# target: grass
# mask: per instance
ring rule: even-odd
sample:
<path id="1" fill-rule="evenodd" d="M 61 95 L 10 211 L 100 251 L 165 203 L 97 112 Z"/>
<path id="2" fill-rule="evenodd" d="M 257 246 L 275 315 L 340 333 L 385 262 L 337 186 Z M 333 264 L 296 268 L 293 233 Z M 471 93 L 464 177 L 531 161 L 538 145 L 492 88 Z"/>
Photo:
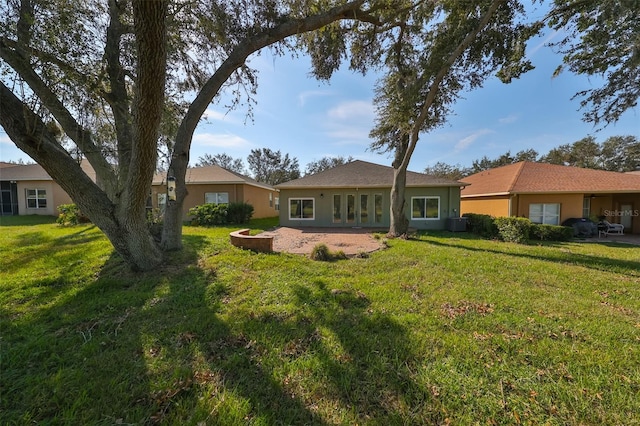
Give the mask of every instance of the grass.
<path id="1" fill-rule="evenodd" d="M 61 228 L 45 218 L 2 218 L 0 225 L 0 346 L 0 424 L 191 424 L 195 425 L 350 424 L 392 425 L 415 424 L 640 424 L 640 248 L 610 243 L 567 243 L 520 245 L 481 240 L 466 234 L 428 233 L 409 240 L 388 240 L 389 248 L 366 257 L 320 263 L 301 256 L 245 252 L 229 245 L 228 228 L 185 227 L 185 250 L 170 257 L 161 271 L 143 275 L 129 273 L 98 229 L 90 225 Z M 273 226 L 274 222 L 252 222 L 253 232 Z"/>

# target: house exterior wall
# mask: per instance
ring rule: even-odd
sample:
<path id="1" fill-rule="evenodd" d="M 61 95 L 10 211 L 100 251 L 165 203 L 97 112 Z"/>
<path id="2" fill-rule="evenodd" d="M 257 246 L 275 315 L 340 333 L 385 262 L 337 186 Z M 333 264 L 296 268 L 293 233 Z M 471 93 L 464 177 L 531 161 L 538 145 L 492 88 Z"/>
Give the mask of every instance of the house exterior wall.
<path id="1" fill-rule="evenodd" d="M 349 188 L 333 189 L 316 188 L 312 189 L 280 189 L 280 225 L 292 227 L 355 227 L 386 228 L 390 227 L 390 188 Z M 444 229 L 447 217 L 459 217 L 460 205 L 460 189 L 455 187 L 445 187 L 441 188 L 407 188 L 405 194 L 407 202 L 407 216 L 410 220 L 410 227 L 418 229 Z M 412 197 L 431 197 L 439 199 L 439 217 L 435 219 L 411 219 L 411 203 Z M 294 219 L 290 218 L 291 199 L 298 200 L 313 200 L 313 218 L 304 218 Z M 334 220 L 334 199 L 339 198 L 340 208 L 340 220 Z M 353 201 L 353 209 L 349 215 L 348 207 L 350 196 Z M 376 207 L 376 200 L 379 196 L 381 203 Z"/>
<path id="2" fill-rule="evenodd" d="M 496 217 L 505 217 L 509 216 L 509 195 L 503 196 L 480 197 L 470 198 L 462 198 L 460 204 L 461 214 L 469 213 L 484 214 Z"/>
<path id="3" fill-rule="evenodd" d="M 68 204 L 73 202 L 64 190 L 56 183 L 52 181 L 17 181 L 18 208 L 18 215 L 42 215 L 57 216 L 58 212 L 57 207 L 62 204 Z M 27 204 L 27 190 L 44 190 L 46 195 L 46 208 L 29 208 Z"/>
<path id="4" fill-rule="evenodd" d="M 188 193 L 184 200 L 183 209 L 184 219 L 188 218 L 189 209 L 205 203 L 205 193 L 228 193 L 229 197 L 229 202 L 245 202 L 252 205 L 254 208 L 253 218 L 273 217 L 278 215 L 275 205 L 275 199 L 278 195 L 277 191 L 272 191 L 250 185 L 240 184 L 188 184 L 187 189 Z M 163 185 L 154 185 L 152 188 L 152 204 L 153 208 L 159 208 L 159 194 L 166 194 L 166 187 Z M 273 198 L 273 207 L 269 207 L 269 193 L 271 193 Z"/>
<path id="5" fill-rule="evenodd" d="M 603 211 L 608 220 L 613 223 L 620 223 L 625 224 L 625 233 L 640 234 L 640 194 L 616 194 L 612 196 L 611 209 Z"/>
<path id="6" fill-rule="evenodd" d="M 279 192 L 274 190 L 270 190 L 250 185 L 245 185 L 243 189 L 244 197 L 244 202 L 251 204 L 254 208 L 253 218 L 261 218 L 274 217 L 279 215 L 279 211 L 276 208 L 276 200 L 279 196 Z"/>
<path id="7" fill-rule="evenodd" d="M 542 203 L 545 204 L 560 204 L 560 217 L 559 224 L 570 218 L 581 218 L 583 215 L 583 202 L 584 194 L 521 194 L 516 197 L 516 203 L 512 202 L 512 216 L 529 217 L 529 210 L 530 204 Z"/>

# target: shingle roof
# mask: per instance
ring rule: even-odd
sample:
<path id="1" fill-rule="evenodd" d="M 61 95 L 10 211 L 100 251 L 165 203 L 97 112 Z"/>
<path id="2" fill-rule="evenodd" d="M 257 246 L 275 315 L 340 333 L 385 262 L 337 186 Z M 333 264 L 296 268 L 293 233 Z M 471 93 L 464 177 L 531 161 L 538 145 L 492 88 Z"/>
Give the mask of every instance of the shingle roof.
<path id="1" fill-rule="evenodd" d="M 17 165 L 9 163 L 3 163 L 0 167 L 0 180 L 21 181 L 48 181 L 53 180 L 47 172 L 38 164 Z M 94 181 L 96 180 L 96 175 L 94 170 L 86 159 L 83 159 L 80 164 L 85 173 Z"/>
<path id="2" fill-rule="evenodd" d="M 471 185 L 462 190 L 462 197 L 499 195 L 526 193 L 591 193 L 640 192 L 640 175 L 631 174 L 564 166 L 544 163 L 521 162 L 480 172 L 463 179 Z"/>
<path id="3" fill-rule="evenodd" d="M 393 168 L 363 161 L 356 160 L 318 173 L 277 185 L 276 187 L 280 189 L 309 188 L 350 188 L 354 187 L 361 188 L 391 188 L 393 181 Z M 407 187 L 414 187 L 433 186 L 458 187 L 465 184 L 457 181 L 434 177 L 429 175 L 407 171 Z"/>
<path id="4" fill-rule="evenodd" d="M 226 169 L 216 165 L 207 166 L 188 168 L 185 176 L 186 184 L 247 184 L 267 189 L 273 189 L 273 187 L 267 184 L 258 182 L 251 178 L 235 172 Z M 153 182 L 154 185 L 159 185 L 166 182 L 166 172 L 154 175 Z"/>

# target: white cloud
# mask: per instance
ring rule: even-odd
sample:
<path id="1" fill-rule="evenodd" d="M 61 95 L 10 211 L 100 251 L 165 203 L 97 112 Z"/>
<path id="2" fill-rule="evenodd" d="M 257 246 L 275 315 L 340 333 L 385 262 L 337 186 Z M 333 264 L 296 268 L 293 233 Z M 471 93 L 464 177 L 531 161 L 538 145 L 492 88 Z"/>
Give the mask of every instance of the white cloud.
<path id="1" fill-rule="evenodd" d="M 323 91 L 317 90 L 315 91 L 306 91 L 302 92 L 298 95 L 299 105 L 302 107 L 304 107 L 308 99 L 312 98 L 313 97 L 318 97 L 329 96 L 333 94 L 331 91 Z"/>
<path id="2" fill-rule="evenodd" d="M 348 101 L 339 104 L 327 111 L 325 121 L 326 135 L 333 139 L 335 145 L 367 145 L 371 142 L 369 138 L 369 133 L 373 126 L 374 118 L 374 109 L 372 103 L 368 101 Z"/>
<path id="3" fill-rule="evenodd" d="M 527 54 L 529 57 L 533 57 L 540 49 L 546 46 L 554 39 L 560 35 L 564 35 L 566 31 L 562 30 L 557 30 L 553 31 L 549 34 L 539 43 L 533 47 L 529 49 L 527 50 L 529 50 Z"/>
<path id="4" fill-rule="evenodd" d="M 339 120 L 366 119 L 372 121 L 374 117 L 374 109 L 373 104 L 369 101 L 347 101 L 349 102 L 344 102 L 329 110 L 327 114 L 330 119 Z"/>
<path id="5" fill-rule="evenodd" d="M 5 134 L 0 134 L 0 144 L 9 144 L 13 145 L 13 143 L 9 137 Z"/>
<path id="6" fill-rule="evenodd" d="M 457 142 L 454 147 L 454 153 L 458 153 L 466 149 L 476 141 L 480 137 L 487 134 L 494 133 L 491 129 L 480 129 L 467 136 Z"/>
<path id="7" fill-rule="evenodd" d="M 238 135 L 228 134 L 196 133 L 193 138 L 193 143 L 202 146 L 222 148 L 243 149 L 253 147 L 253 144 Z"/>
<path id="8" fill-rule="evenodd" d="M 237 124 L 239 121 L 232 117 L 231 112 L 222 112 L 216 111 L 208 107 L 203 114 L 203 119 L 207 121 L 222 121 L 228 123 Z"/>
<path id="9" fill-rule="evenodd" d="M 509 124 L 514 122 L 518 120 L 519 118 L 520 117 L 516 114 L 510 114 L 510 115 L 498 119 L 499 123 L 502 124 Z"/>

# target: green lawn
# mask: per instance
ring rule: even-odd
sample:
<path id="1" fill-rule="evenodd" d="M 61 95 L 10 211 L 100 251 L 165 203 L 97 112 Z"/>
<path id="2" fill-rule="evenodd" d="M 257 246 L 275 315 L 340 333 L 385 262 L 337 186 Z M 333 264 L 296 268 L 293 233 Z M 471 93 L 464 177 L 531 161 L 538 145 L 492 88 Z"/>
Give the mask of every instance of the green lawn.
<path id="1" fill-rule="evenodd" d="M 64 228 L 45 218 L 2 218 L 0 222 L 0 424 L 84 424 L 301 425 L 531 424 L 574 425 L 640 424 L 640 248 L 608 243 L 558 243 L 528 246 L 481 240 L 466 234 L 428 233 L 409 240 L 389 240 L 389 248 L 366 257 L 324 263 L 289 254 L 255 254 L 229 246 L 229 228 L 185 228 L 185 250 L 169 258 L 161 271 L 139 276 L 127 271 L 99 230 L 90 225 Z M 258 230 L 274 224 L 263 220 L 252 225 Z"/>

